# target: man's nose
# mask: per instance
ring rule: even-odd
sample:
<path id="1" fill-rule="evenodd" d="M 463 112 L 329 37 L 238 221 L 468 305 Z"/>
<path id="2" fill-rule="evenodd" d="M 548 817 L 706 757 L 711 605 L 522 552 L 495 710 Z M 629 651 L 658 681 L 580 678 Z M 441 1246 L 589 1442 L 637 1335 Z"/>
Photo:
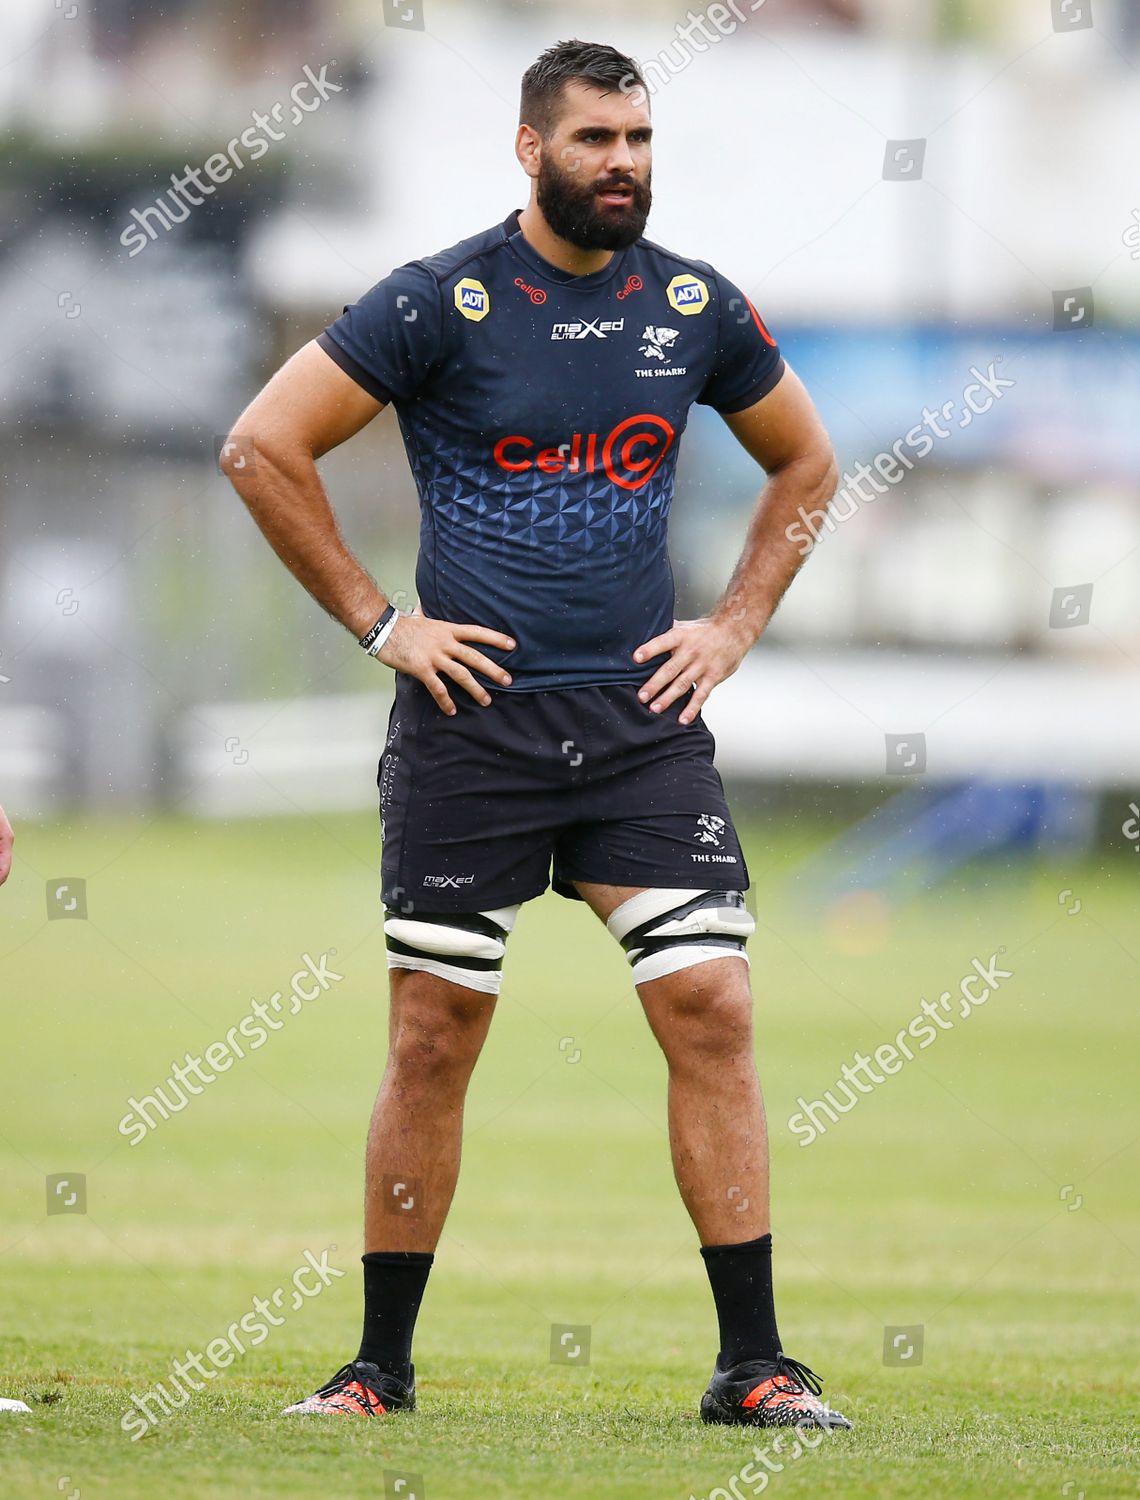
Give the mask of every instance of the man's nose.
<path id="1" fill-rule="evenodd" d="M 607 160 L 607 170 L 612 176 L 621 174 L 633 176 L 635 167 L 634 159 L 626 138 L 623 136 L 616 139 L 613 144 Z"/>

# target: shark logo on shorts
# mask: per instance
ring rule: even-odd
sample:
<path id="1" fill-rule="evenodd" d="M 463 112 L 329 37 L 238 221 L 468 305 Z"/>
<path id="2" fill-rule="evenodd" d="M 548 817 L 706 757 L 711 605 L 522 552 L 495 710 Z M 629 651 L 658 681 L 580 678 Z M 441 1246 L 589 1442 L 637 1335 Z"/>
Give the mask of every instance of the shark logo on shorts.
<path id="1" fill-rule="evenodd" d="M 725 820 L 716 815 L 704 814 L 697 817 L 697 827 L 695 835 L 698 842 L 718 848 L 723 848 L 723 841 L 721 835 L 725 827 Z"/>

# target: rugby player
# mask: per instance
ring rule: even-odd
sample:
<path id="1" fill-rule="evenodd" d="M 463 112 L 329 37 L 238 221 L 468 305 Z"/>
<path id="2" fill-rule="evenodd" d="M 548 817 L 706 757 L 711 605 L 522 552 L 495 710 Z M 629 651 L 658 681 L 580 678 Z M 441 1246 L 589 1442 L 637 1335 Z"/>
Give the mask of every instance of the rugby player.
<path id="1" fill-rule="evenodd" d="M 850 1427 L 821 1400 L 818 1377 L 783 1352 L 773 1303 L 766 1125 L 754 1057 L 746 939 L 755 927 L 744 898 L 749 879 L 700 709 L 755 644 L 802 560 L 784 531 L 799 514 L 822 511 L 837 484 L 832 448 L 811 401 L 748 297 L 716 270 L 644 239 L 651 202 L 651 112 L 637 64 L 608 46 L 571 41 L 552 46 L 524 74 L 516 155 L 531 184 L 528 205 L 483 232 L 386 276 L 279 370 L 236 423 L 224 467 L 276 553 L 316 600 L 398 677 L 379 780 L 384 917 L 391 985 L 389 1052 L 367 1139 L 363 1337 L 356 1357 L 289 1412 L 381 1415 L 414 1406 L 413 1329 L 458 1175 L 465 1090 L 492 1020 L 506 947 L 520 905 L 548 887 L 587 904 L 626 951 L 645 1016 L 667 1060 L 669 1132 L 676 1182 L 699 1237 L 718 1318 L 720 1347 L 700 1411 L 706 1422 Z M 680 438 L 693 402 L 712 406 L 767 476 L 739 561 L 719 603 L 705 618 L 676 621 L 666 533 Z M 417 609 L 400 614 L 343 542 L 315 464 L 393 405 L 422 503 Z M 420 1190 L 415 1214 L 385 1211 L 390 1188 L 414 1178 Z"/>

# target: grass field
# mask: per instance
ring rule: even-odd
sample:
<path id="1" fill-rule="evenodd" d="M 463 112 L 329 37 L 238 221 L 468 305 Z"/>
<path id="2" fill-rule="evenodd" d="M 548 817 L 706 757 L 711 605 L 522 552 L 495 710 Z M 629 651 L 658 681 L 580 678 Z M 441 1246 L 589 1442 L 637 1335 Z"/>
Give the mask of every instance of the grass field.
<path id="1" fill-rule="evenodd" d="M 525 909 L 512 944 L 503 1000 L 470 1096 L 463 1177 L 420 1320 L 417 1414 L 375 1423 L 297 1421 L 277 1414 L 356 1351 L 362 1134 L 385 1051 L 385 970 L 377 907 L 375 821 L 348 817 L 225 826 L 178 821 L 23 828 L 17 869 L 0 895 L 0 992 L 4 996 L 1 1394 L 28 1401 L 32 1415 L 0 1414 L 0 1496 L 101 1497 L 587 1497 L 638 1500 L 758 1494 L 750 1437 L 700 1426 L 695 1411 L 715 1350 L 711 1302 L 693 1234 L 673 1189 L 664 1130 L 664 1073 L 619 956 L 588 913 L 551 895 Z M 991 870 L 894 913 L 825 922 L 788 900 L 789 876 L 827 834 L 788 826 L 748 837 L 761 928 L 752 946 L 760 1058 L 773 1134 L 779 1318 L 789 1352 L 821 1371 L 829 1398 L 858 1424 L 767 1475 L 769 1494 L 859 1497 L 1094 1497 L 1136 1494 L 1135 1414 L 1137 1298 L 1136 1111 L 1137 859 L 1014 876 Z M 1014 978 L 805 1149 L 787 1127 L 798 1095 L 818 1099 L 854 1053 L 891 1041 L 920 1007 L 998 951 Z M 117 1130 L 129 1097 L 151 1092 L 187 1051 L 200 1054 L 314 956 L 333 949 L 341 979 L 133 1147 Z M 291 1279 L 307 1250 L 345 1272 L 136 1443 L 118 1425 L 129 1404 Z M 44 883 L 86 878 L 87 920 L 47 920 Z M 551 1324 L 589 1325 L 589 1365 L 550 1363 Z M 86 1174 L 86 1213 L 47 1213 L 47 1176 Z M 885 1327 L 924 1328 L 922 1363 L 884 1365 Z"/>

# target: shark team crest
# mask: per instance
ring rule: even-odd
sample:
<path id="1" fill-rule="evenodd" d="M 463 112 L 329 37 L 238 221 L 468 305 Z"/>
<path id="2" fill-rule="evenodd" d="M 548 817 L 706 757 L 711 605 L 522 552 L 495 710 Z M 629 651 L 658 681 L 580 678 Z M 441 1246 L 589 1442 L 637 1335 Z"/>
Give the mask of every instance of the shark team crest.
<path id="1" fill-rule="evenodd" d="M 642 336 L 645 341 L 640 348 L 641 354 L 648 359 L 655 359 L 661 361 L 668 361 L 670 357 L 666 351 L 671 349 L 679 337 L 679 331 L 671 328 L 647 325 Z"/>
<path id="2" fill-rule="evenodd" d="M 700 843 L 718 848 L 724 848 L 723 832 L 726 826 L 725 820 L 717 815 L 707 814 L 702 814 L 697 817 L 697 826 L 695 832 L 695 838 Z"/>

